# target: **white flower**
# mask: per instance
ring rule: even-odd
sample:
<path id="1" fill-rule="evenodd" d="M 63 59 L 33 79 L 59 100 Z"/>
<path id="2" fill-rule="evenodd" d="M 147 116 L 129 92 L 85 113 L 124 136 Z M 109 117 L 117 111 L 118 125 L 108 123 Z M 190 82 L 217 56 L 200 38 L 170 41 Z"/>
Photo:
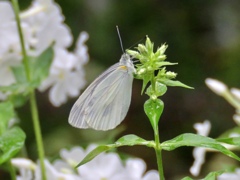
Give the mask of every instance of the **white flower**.
<path id="1" fill-rule="evenodd" d="M 77 168 L 78 173 L 81 178 L 85 180 L 98 179 L 111 179 L 118 180 L 125 179 L 126 175 L 121 160 L 117 154 L 113 153 L 102 153 L 89 162 Z M 87 153 L 94 149 L 97 145 L 91 145 L 85 150 L 83 150 L 83 149 L 79 147 L 75 147 L 70 150 L 68 150 L 64 149 L 60 151 L 60 155 L 73 169 L 87 154 Z M 54 166 L 58 165 L 58 167 L 62 166 L 62 170 L 66 170 L 69 168 L 62 162 L 57 162 Z"/>
<path id="2" fill-rule="evenodd" d="M 54 42 L 54 52 L 55 56 L 52 64 L 50 68 L 50 72 L 48 77 L 43 81 L 39 88 L 40 91 L 44 91 L 50 87 L 49 96 L 50 102 L 55 106 L 59 106 L 67 101 L 68 97 L 75 97 L 79 95 L 80 91 L 85 85 L 84 74 L 85 74 L 82 65 L 86 63 L 88 60 L 87 48 L 84 44 L 88 38 L 88 34 L 85 32 L 81 33 L 77 42 L 75 53 L 68 52 L 66 48 L 70 46 L 72 42 L 72 36 L 69 29 L 63 22 L 64 18 L 62 14 L 59 6 L 58 6 L 50 0 L 39 0 L 34 2 L 31 8 L 23 14 L 24 20 L 29 23 L 29 25 L 32 29 L 32 33 L 33 35 L 30 44 L 35 50 L 33 53 L 39 54 L 45 49 L 52 43 Z M 33 16 L 28 16 L 29 14 L 33 14 Z"/>
<path id="3" fill-rule="evenodd" d="M 102 153 L 89 162 L 78 168 L 78 173 L 86 180 L 90 180 L 94 179 L 98 180 L 105 179 L 112 180 L 110 179 L 116 180 L 120 180 L 125 179 L 126 175 L 125 176 L 124 168 L 122 164 L 121 160 L 117 154 L 113 153 Z"/>
<path id="4" fill-rule="evenodd" d="M 80 59 L 79 64 L 79 65 L 83 65 L 87 63 L 89 58 L 88 53 L 88 49 L 86 45 L 85 44 L 86 41 L 88 40 L 89 36 L 86 32 L 81 32 L 76 43 L 76 47 L 74 52 L 76 56 Z"/>
<path id="5" fill-rule="evenodd" d="M 136 180 L 159 180 L 159 176 L 157 170 L 148 171 L 145 175 L 146 165 L 142 159 L 136 158 L 127 159 L 125 167 L 116 153 L 102 153 L 89 162 L 81 166 L 77 169 L 79 176 L 85 180 L 98 179 L 111 179 L 116 180 L 121 179 Z M 75 147 L 70 150 L 64 149 L 60 151 L 60 155 L 63 160 L 68 163 L 67 165 L 60 161 L 54 162 L 54 166 L 60 169 L 65 172 L 65 171 L 69 172 L 69 165 L 73 168 L 92 150 L 97 146 L 93 144 L 91 145 L 85 150 L 79 147 Z"/>
<path id="6" fill-rule="evenodd" d="M 195 122 L 194 127 L 197 132 L 197 134 L 204 136 L 208 136 L 211 128 L 211 123 L 207 120 L 206 120 L 202 123 L 196 123 Z"/>
<path id="7" fill-rule="evenodd" d="M 34 162 L 32 160 L 23 158 L 13 158 L 11 161 L 11 163 L 15 166 L 19 168 L 25 168 L 33 170 L 37 167 L 36 166 Z"/>
<path id="8" fill-rule="evenodd" d="M 195 159 L 195 160 L 191 168 L 190 169 L 191 174 L 195 176 L 198 176 L 202 165 L 205 161 L 205 157 L 206 149 L 207 148 L 197 147 L 193 149 L 193 156 Z M 204 136 L 208 136 L 211 128 L 211 125 L 209 121 L 206 120 L 202 123 L 198 123 L 194 124 L 194 128 L 196 129 L 197 133 L 198 134 Z"/>
<path id="9" fill-rule="evenodd" d="M 15 82 L 15 79 L 13 74 L 11 70 L 11 66 L 18 65 L 20 62 L 21 58 L 20 54 L 20 50 L 19 37 L 18 37 L 16 24 L 14 20 L 14 14 L 10 2 L 6 1 L 1 1 L 3 2 L 0 2 L 0 50 L 0 86 L 6 86 L 10 85 Z"/>
<path id="10" fill-rule="evenodd" d="M 136 158 L 132 159 L 128 159 L 126 162 L 126 165 L 125 170 L 126 168 L 127 179 L 130 180 L 158 180 L 160 179 L 158 171 L 154 170 L 148 171 L 144 176 L 145 169 L 146 171 L 146 166 L 145 162 L 142 159 Z"/>
<path id="11" fill-rule="evenodd" d="M 240 178 L 240 168 L 235 169 L 235 172 L 229 173 L 231 172 L 224 173 L 217 177 L 217 180 L 239 180 Z"/>
<path id="12" fill-rule="evenodd" d="M 50 69 L 50 73 L 48 77 L 44 80 L 39 88 L 39 90 L 43 91 L 50 87 L 51 87 L 49 94 L 49 98 L 51 102 L 54 106 L 59 106 L 65 102 L 66 102 L 68 97 L 75 97 L 79 94 L 81 89 L 83 88 L 85 84 L 84 75 L 84 71 L 82 68 L 76 69 L 76 68 L 79 64 L 79 60 L 74 54 L 70 53 L 64 49 L 56 49 L 55 51 L 57 52 L 52 65 Z"/>
<path id="13" fill-rule="evenodd" d="M 0 55 L 2 59 L 3 54 L 7 53 L 10 50 L 11 46 L 14 46 L 14 44 L 19 45 L 19 39 L 18 37 L 16 24 L 14 20 L 14 15 L 13 10 L 11 6 L 10 2 L 6 1 L 1 1 L 0 4 L 0 40 L 1 38 L 0 45 Z"/>
<path id="14" fill-rule="evenodd" d="M 208 77 L 205 81 L 206 85 L 214 92 L 219 95 L 223 95 L 227 90 L 227 86 L 223 83 L 217 80 L 209 78 Z"/>
<path id="15" fill-rule="evenodd" d="M 51 0 L 35 0 L 27 11 L 21 13 L 22 22 L 27 23 L 28 27 L 31 32 L 31 37 L 29 41 L 30 46 L 35 50 L 29 53 L 32 55 L 38 55 L 42 52 L 54 42 L 54 47 L 62 48 L 66 48 L 70 46 L 72 42 L 72 36 L 70 31 L 68 27 L 63 23 L 64 17 L 61 13 L 61 10 L 59 6 Z"/>
<path id="16" fill-rule="evenodd" d="M 11 161 L 12 165 L 18 168 L 19 168 L 20 174 L 17 178 L 17 180 L 32 180 L 33 178 L 33 172 L 34 172 L 36 168 L 36 164 L 30 160 L 29 159 L 21 158 L 13 158 Z"/>
<path id="17" fill-rule="evenodd" d="M 233 120 L 239 125 L 240 125 L 240 115 L 238 114 L 234 114 L 233 116 Z"/>
<path id="18" fill-rule="evenodd" d="M 136 158 L 134 159 L 128 159 L 126 162 L 126 169 L 127 173 L 131 178 L 132 179 L 139 179 L 139 180 L 143 177 L 142 176 L 146 169 L 146 165 L 144 161 L 141 159 Z"/>
<path id="19" fill-rule="evenodd" d="M 46 170 L 46 174 L 47 180 L 60 180 L 58 179 L 65 180 L 79 180 L 79 179 L 76 175 L 72 174 L 63 173 L 58 171 L 57 170 L 54 166 L 52 166 L 48 160 L 44 160 L 44 162 Z M 41 169 L 39 165 L 38 165 L 36 169 L 35 176 L 35 180 L 42 180 L 41 173 Z"/>
<path id="20" fill-rule="evenodd" d="M 62 15 L 60 6 L 56 4 L 53 0 L 34 0 L 29 8 L 25 11 L 20 13 L 21 25 L 25 42 L 27 54 L 35 57 L 39 55 L 47 48 L 51 45 L 53 45 L 54 53 L 54 58 L 50 70 L 49 76 L 42 83 L 38 89 L 43 91 L 50 88 L 49 95 L 49 99 L 54 106 L 59 106 L 67 101 L 68 97 L 77 97 L 85 84 L 83 66 L 88 60 L 87 48 L 85 42 L 88 38 L 88 34 L 85 32 L 81 33 L 78 39 L 74 53 L 68 51 L 67 48 L 72 44 L 73 40 L 70 29 L 64 22 L 64 16 Z M 15 78 L 12 72 L 11 67 L 22 63 L 22 56 L 20 43 L 14 15 L 11 5 L 9 2 L 4 1 L 0 3 L 0 40 L 0 85 L 7 86 L 15 83 Z M 0 98 L 5 99 L 9 93 L 4 93 L 0 92 Z"/>
<path id="21" fill-rule="evenodd" d="M 143 177 L 142 180 L 160 180 L 159 174 L 157 170 L 149 170 L 151 171 L 147 171 Z"/>
<path id="22" fill-rule="evenodd" d="M 86 153 L 84 149 L 80 147 L 73 147 L 71 150 L 63 149 L 60 151 L 60 157 L 67 162 L 70 166 L 74 167 L 85 157 Z M 95 146 L 95 144 L 93 148 L 92 147 L 91 145 L 91 151 Z"/>
<path id="23" fill-rule="evenodd" d="M 60 172 L 67 174 L 75 174 L 75 172 L 73 168 L 74 168 L 74 166 L 70 166 L 69 164 L 62 160 L 55 160 L 53 163 L 54 168 Z"/>
<path id="24" fill-rule="evenodd" d="M 231 88 L 231 90 L 230 90 L 233 95 L 239 100 L 240 100 L 240 89 L 235 88 Z"/>
<path id="25" fill-rule="evenodd" d="M 104 180 L 102 179 L 111 180 L 121 180 L 125 179 L 130 180 L 159 180 L 159 176 L 157 171 L 153 170 L 149 171 L 144 174 L 146 169 L 146 165 L 144 161 L 138 158 L 132 158 L 127 160 L 125 166 L 119 157 L 117 153 L 102 153 L 89 162 L 75 169 L 75 167 L 87 154 L 89 152 L 94 149 L 97 145 L 91 145 L 85 150 L 80 147 L 75 147 L 69 150 L 64 149 L 60 151 L 60 156 L 62 159 L 55 160 L 52 164 L 47 160 L 44 160 L 46 172 L 46 176 L 48 180 L 93 180 Z M 17 178 L 20 180 L 41 180 L 41 170 L 39 162 L 36 164 L 27 159 L 21 158 L 19 159 L 13 159 L 12 163 L 15 167 L 19 168 L 20 174 Z"/>

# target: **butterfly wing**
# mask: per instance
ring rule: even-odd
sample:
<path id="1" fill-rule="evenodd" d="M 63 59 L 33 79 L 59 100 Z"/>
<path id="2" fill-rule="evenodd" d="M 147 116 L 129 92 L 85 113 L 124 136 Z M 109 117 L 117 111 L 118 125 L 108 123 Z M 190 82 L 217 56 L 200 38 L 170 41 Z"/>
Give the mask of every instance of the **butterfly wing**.
<path id="1" fill-rule="evenodd" d="M 81 95 L 75 103 L 72 108 L 70 112 L 68 122 L 73 126 L 79 128 L 90 128 L 89 126 L 84 119 L 86 112 L 86 108 L 87 108 L 89 103 L 88 103 L 91 99 L 93 93 L 99 84 L 100 83 L 114 71 L 119 65 L 119 63 L 116 63 L 105 71 L 96 79 L 91 83 L 88 87 Z"/>
<path id="2" fill-rule="evenodd" d="M 87 113 L 85 117 L 88 125 L 93 128 L 97 130 L 106 130 L 115 128 L 125 117 L 129 108 L 131 97 L 132 86 L 133 76 L 127 72 L 127 69 L 118 69 L 119 67 L 114 71 L 104 81 L 99 84 L 97 89 L 94 92 L 91 99 L 88 103 Z"/>
<path id="3" fill-rule="evenodd" d="M 79 98 L 74 105 L 70 113 L 69 119 L 69 123 L 74 126 L 80 128 L 92 128 L 98 130 L 106 130 L 111 129 L 117 126 L 125 117 L 127 113 L 130 104 L 131 96 L 131 90 L 133 78 L 132 74 L 129 74 L 127 68 L 121 68 L 120 64 L 116 62 L 116 64 L 112 66 L 97 78 L 85 91 Z"/>

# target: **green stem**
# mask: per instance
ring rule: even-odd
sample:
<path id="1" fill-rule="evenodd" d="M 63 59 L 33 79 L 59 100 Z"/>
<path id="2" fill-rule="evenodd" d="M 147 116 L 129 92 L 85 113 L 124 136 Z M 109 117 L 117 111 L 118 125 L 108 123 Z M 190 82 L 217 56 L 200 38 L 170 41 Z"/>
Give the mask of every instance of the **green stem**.
<path id="1" fill-rule="evenodd" d="M 158 126 L 157 125 L 154 129 L 154 133 L 155 143 L 156 145 L 155 150 L 157 161 L 159 175 L 161 180 L 164 180 L 164 175 L 163 166 L 162 159 L 162 155 L 160 143 L 160 139 L 158 130 Z"/>
<path id="2" fill-rule="evenodd" d="M 18 31 L 21 45 L 23 57 L 23 64 L 24 64 L 27 77 L 27 78 L 30 82 L 30 72 L 28 58 L 25 47 L 23 35 L 20 23 L 19 13 L 19 9 L 18 2 L 17 0 L 12 0 L 12 3 L 15 15 L 17 26 Z"/>
<path id="3" fill-rule="evenodd" d="M 14 168 L 11 163 L 11 160 L 10 160 L 6 162 L 7 164 L 8 169 L 11 177 L 11 180 L 16 180 L 16 172 Z"/>
<path id="4" fill-rule="evenodd" d="M 44 150 L 42 138 L 41 129 L 40 125 L 39 120 L 38 110 L 35 95 L 35 91 L 33 90 L 31 90 L 30 95 L 30 106 L 31 110 L 32 118 L 34 129 L 36 140 L 38 152 L 38 155 L 40 160 L 41 172 L 42 176 L 42 180 L 46 180 L 46 172 L 44 162 Z M 23 57 L 23 62 L 27 78 L 27 79 L 30 83 L 31 80 L 29 64 L 29 62 L 25 47 L 23 35 L 20 23 L 19 12 L 18 0 L 12 0 L 12 3 L 14 11 L 17 24 L 18 31 L 21 45 Z"/>
<path id="5" fill-rule="evenodd" d="M 39 155 L 41 169 L 42 177 L 43 180 L 46 180 L 46 171 L 44 161 L 44 149 L 42 137 L 40 124 L 39 122 L 39 118 L 37 105 L 36 101 L 35 92 L 33 91 L 31 91 L 30 96 L 30 102 L 32 118 L 34 127 L 34 129 L 36 140 L 38 152 L 38 157 Z"/>
<path id="6" fill-rule="evenodd" d="M 161 180 L 164 180 L 163 164 L 162 161 L 162 152 L 160 144 L 160 138 L 158 128 L 158 124 L 154 124 L 156 125 L 153 125 L 154 133 L 155 143 L 156 145 L 155 150 L 157 161 L 159 175 Z M 155 82 L 156 84 L 154 75 L 153 73 L 151 80 L 151 83 L 153 91 L 155 92 Z M 156 120 L 156 118 L 154 122 L 158 121 Z"/>
<path id="7" fill-rule="evenodd" d="M 238 100 L 237 102 L 237 99 L 233 97 L 233 95 L 228 91 L 226 91 L 222 96 L 233 106 L 237 109 L 239 109 L 240 111 L 240 104 Z"/>
<path id="8" fill-rule="evenodd" d="M 155 93 L 155 86 L 156 82 L 155 81 L 155 77 L 153 73 L 152 76 L 151 81 L 152 89 Z"/>

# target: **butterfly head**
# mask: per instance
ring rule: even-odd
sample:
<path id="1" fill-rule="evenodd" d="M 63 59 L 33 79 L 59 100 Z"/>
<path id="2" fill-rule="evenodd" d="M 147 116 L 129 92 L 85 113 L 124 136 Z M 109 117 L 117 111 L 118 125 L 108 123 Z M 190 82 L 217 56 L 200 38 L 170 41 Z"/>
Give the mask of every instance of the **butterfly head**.
<path id="1" fill-rule="evenodd" d="M 119 63 L 122 69 L 125 69 L 123 68 L 128 69 L 126 70 L 130 73 L 135 73 L 136 71 L 136 70 L 130 56 L 128 54 L 124 53 L 121 57 L 120 61 Z"/>

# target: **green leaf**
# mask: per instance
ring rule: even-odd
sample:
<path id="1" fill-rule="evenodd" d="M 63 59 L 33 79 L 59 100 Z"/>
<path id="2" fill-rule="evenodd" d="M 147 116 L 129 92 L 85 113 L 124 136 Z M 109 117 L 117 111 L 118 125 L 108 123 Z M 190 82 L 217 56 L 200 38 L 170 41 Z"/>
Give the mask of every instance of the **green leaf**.
<path id="1" fill-rule="evenodd" d="M 101 145 L 97 147 L 87 154 L 87 156 L 75 167 L 78 167 L 90 161 L 96 157 L 96 156 L 105 151 L 112 150 L 110 149 L 116 148 L 122 146 L 129 146 L 140 145 L 144 145 L 150 147 L 155 147 L 155 143 L 152 141 L 147 141 L 135 135 L 127 135 L 120 138 L 113 144 L 105 145 Z"/>
<path id="2" fill-rule="evenodd" d="M 97 147 L 85 156 L 85 158 L 74 168 L 76 168 L 84 164 L 85 164 L 93 159 L 98 155 L 103 152 L 109 150 L 113 148 L 112 145 L 101 145 Z"/>
<path id="3" fill-rule="evenodd" d="M 144 109 L 145 113 L 148 117 L 153 128 L 153 129 L 157 129 L 158 124 L 159 120 L 164 108 L 164 102 L 159 99 L 154 100 L 150 99 L 148 99 L 144 104 Z"/>
<path id="4" fill-rule="evenodd" d="M 0 137 L 0 164 L 1 164 L 7 161 L 18 153 L 21 148 L 23 147 L 24 143 L 26 137 L 24 132 L 18 127 L 14 127 L 9 130 L 4 132 Z"/>
<path id="5" fill-rule="evenodd" d="M 14 109 L 12 103 L 7 101 L 8 102 L 1 102 L 0 105 L 0 135 L 7 129 L 9 121 L 14 117 Z"/>
<path id="6" fill-rule="evenodd" d="M 31 81 L 37 82 L 39 84 L 48 76 L 49 72 L 50 66 L 52 62 L 54 55 L 53 47 L 51 46 L 48 48 L 37 57 L 29 57 L 31 70 Z"/>
<path id="7" fill-rule="evenodd" d="M 225 172 L 225 170 L 220 170 L 222 171 L 211 172 L 202 180 L 216 180 L 218 176 L 219 176 Z"/>
<path id="8" fill-rule="evenodd" d="M 0 87 L 0 91 L 5 92 L 11 92 L 11 94 L 16 95 L 20 94 L 27 95 L 28 95 L 28 94 L 30 91 L 31 90 L 39 86 L 38 85 L 36 82 L 32 82 L 30 83 L 26 82 L 24 83 L 15 83 L 11 85 L 7 86 L 2 86 Z"/>
<path id="9" fill-rule="evenodd" d="M 200 180 L 216 180 L 218 176 L 219 176 L 225 172 L 227 172 L 225 170 L 221 170 L 219 171 L 211 172 L 204 178 Z M 186 177 L 182 179 L 180 180 L 193 180 L 193 179 L 189 177 Z"/>
<path id="10" fill-rule="evenodd" d="M 160 61 L 162 62 L 157 62 L 156 64 L 159 69 L 161 66 L 173 65 L 177 65 L 179 63 L 173 63 L 166 61 Z"/>
<path id="11" fill-rule="evenodd" d="M 185 177 L 180 180 L 193 180 L 193 179 L 189 177 Z"/>
<path id="12" fill-rule="evenodd" d="M 28 95 L 30 91 L 38 86 L 38 84 L 30 83 L 26 82 L 24 83 L 18 83 L 7 86 L 4 86 L 0 87 L 0 91 L 4 92 L 8 92 L 10 95 L 7 97 L 9 101 L 11 101 L 14 106 L 15 107 L 19 107 L 23 105 L 27 100 L 28 99 Z"/>
<path id="13" fill-rule="evenodd" d="M 16 81 L 18 83 L 25 83 L 27 82 L 27 78 L 24 66 L 23 64 L 19 64 L 21 65 L 11 67 L 13 73 Z"/>
<path id="14" fill-rule="evenodd" d="M 214 139 L 207 137 L 199 135 L 188 133 L 186 133 L 178 136 L 170 140 L 166 141 L 162 143 L 161 144 L 162 149 L 169 151 L 170 151 L 182 146 L 183 146 L 204 147 L 214 149 L 226 155 L 239 161 L 240 161 L 240 158 L 232 152 L 224 147 L 221 143 Z"/>
<path id="15" fill-rule="evenodd" d="M 126 135 L 118 139 L 115 143 L 116 147 L 125 146 L 143 145 L 150 147 L 155 147 L 155 142 L 153 141 L 148 141 L 138 136 L 131 134 L 130 135 Z"/>
<path id="16" fill-rule="evenodd" d="M 179 81 L 175 81 L 170 79 L 161 79 L 163 78 L 156 80 L 168 86 L 175 86 L 187 88 L 191 89 L 195 89 L 192 87 L 188 86 L 184 84 Z"/>
<path id="17" fill-rule="evenodd" d="M 146 75 L 143 76 L 143 83 L 142 87 L 141 94 L 142 95 L 147 85 L 151 78 L 151 76 L 150 76 L 146 74 Z"/>
<path id="18" fill-rule="evenodd" d="M 29 97 L 28 98 L 28 94 L 18 94 L 16 95 L 10 95 L 8 98 L 9 102 L 10 100 L 11 102 L 14 106 L 16 108 L 23 106 L 27 101 Z"/>
<path id="19" fill-rule="evenodd" d="M 155 87 L 154 91 L 152 88 L 153 86 L 151 85 L 147 88 L 146 93 L 149 97 L 155 96 L 157 97 L 161 96 L 165 94 L 167 90 L 167 86 L 161 83 L 157 82 L 155 83 Z"/>
<path id="20" fill-rule="evenodd" d="M 219 142 L 226 143 L 226 144 L 235 145 L 239 147 L 240 147 L 240 137 L 234 137 L 230 138 L 221 138 L 215 139 Z"/>

